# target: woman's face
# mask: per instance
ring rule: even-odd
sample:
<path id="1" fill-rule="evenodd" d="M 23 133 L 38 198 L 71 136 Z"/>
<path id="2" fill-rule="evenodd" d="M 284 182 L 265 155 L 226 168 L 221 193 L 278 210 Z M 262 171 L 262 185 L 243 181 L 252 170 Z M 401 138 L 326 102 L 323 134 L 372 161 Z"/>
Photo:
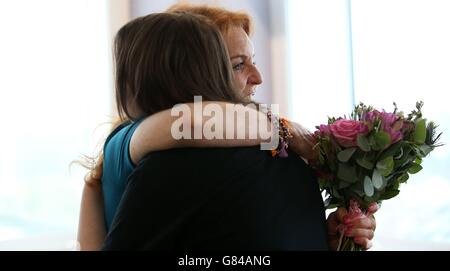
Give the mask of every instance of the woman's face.
<path id="1" fill-rule="evenodd" d="M 231 27 L 225 35 L 225 42 L 227 46 L 231 61 L 235 83 L 237 87 L 241 90 L 246 99 L 251 100 L 251 97 L 255 94 L 256 88 L 259 85 L 264 81 L 254 61 L 254 48 L 252 43 L 245 31 L 240 27 Z"/>

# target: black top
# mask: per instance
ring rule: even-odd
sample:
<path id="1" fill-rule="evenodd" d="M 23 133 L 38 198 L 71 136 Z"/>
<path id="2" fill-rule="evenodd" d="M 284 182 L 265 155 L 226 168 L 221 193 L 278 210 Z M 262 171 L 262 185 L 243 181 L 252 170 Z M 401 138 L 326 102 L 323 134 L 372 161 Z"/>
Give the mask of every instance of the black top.
<path id="1" fill-rule="evenodd" d="M 110 230 L 103 246 L 103 250 L 277 250 L 327 250 L 325 219 L 325 212 L 317 181 L 309 167 L 292 152 L 288 158 L 272 158 L 267 151 L 261 151 L 258 146 L 250 148 L 204 149 L 181 149 L 152 153 L 141 162 L 131 176 Z"/>

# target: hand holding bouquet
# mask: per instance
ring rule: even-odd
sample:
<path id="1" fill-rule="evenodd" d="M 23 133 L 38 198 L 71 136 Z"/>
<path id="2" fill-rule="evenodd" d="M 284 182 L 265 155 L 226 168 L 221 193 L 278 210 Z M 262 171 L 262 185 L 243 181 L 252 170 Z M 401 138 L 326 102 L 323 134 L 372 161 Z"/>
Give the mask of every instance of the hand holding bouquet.
<path id="1" fill-rule="evenodd" d="M 396 104 L 394 112 L 379 111 L 370 106 L 359 104 L 354 110 L 349 118 L 329 118 L 328 125 L 320 125 L 314 135 L 316 143 L 316 147 L 320 152 L 318 161 L 313 165 L 317 170 L 321 189 L 326 191 L 327 197 L 325 204 L 327 208 L 343 207 L 347 208 L 349 215 L 355 217 L 366 213 L 371 205 L 398 196 L 400 184 L 405 182 L 409 179 L 409 175 L 417 173 L 422 169 L 421 162 L 433 149 L 441 145 L 437 142 L 441 135 L 436 132 L 437 127 L 434 123 L 423 118 L 421 110 L 423 103 L 418 101 L 415 110 L 406 116 L 402 112 L 398 112 Z M 346 229 L 343 225 L 339 230 L 342 234 L 337 250 L 362 250 L 351 239 L 343 235 Z"/>

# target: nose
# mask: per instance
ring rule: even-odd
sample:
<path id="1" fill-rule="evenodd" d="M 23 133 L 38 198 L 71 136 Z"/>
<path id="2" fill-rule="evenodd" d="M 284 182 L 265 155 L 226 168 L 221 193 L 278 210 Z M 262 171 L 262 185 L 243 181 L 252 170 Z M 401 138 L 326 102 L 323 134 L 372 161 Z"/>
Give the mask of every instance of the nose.
<path id="1" fill-rule="evenodd" d="M 252 65 L 251 68 L 252 68 L 250 72 L 250 77 L 249 75 L 248 83 L 252 85 L 259 85 L 263 83 L 263 78 L 258 68 L 254 65 Z"/>

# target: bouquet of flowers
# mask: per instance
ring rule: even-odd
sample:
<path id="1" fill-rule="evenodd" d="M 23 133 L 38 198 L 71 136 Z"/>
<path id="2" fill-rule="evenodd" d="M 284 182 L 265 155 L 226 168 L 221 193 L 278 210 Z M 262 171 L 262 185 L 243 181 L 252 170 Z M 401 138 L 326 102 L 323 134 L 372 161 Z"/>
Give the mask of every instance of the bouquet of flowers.
<path id="1" fill-rule="evenodd" d="M 435 147 L 442 146 L 438 142 L 441 135 L 436 132 L 436 124 L 423 118 L 421 110 L 424 102 L 418 102 L 415 110 L 406 116 L 402 112 L 398 112 L 396 104 L 394 112 L 379 111 L 370 106 L 362 104 L 357 105 L 349 118 L 329 118 L 328 125 L 320 125 L 314 135 L 317 143 L 315 147 L 319 149 L 319 159 L 314 166 L 317 171 L 321 190 L 326 192 L 325 206 L 329 208 L 346 207 L 350 216 L 356 216 L 364 214 L 371 204 L 392 198 L 398 195 L 400 184 L 404 183 L 409 179 L 409 175 L 417 173 L 422 169 L 421 162 Z M 344 237 L 343 233 L 346 229 L 340 229 L 341 236 L 337 250 L 362 250 L 348 237 Z"/>

